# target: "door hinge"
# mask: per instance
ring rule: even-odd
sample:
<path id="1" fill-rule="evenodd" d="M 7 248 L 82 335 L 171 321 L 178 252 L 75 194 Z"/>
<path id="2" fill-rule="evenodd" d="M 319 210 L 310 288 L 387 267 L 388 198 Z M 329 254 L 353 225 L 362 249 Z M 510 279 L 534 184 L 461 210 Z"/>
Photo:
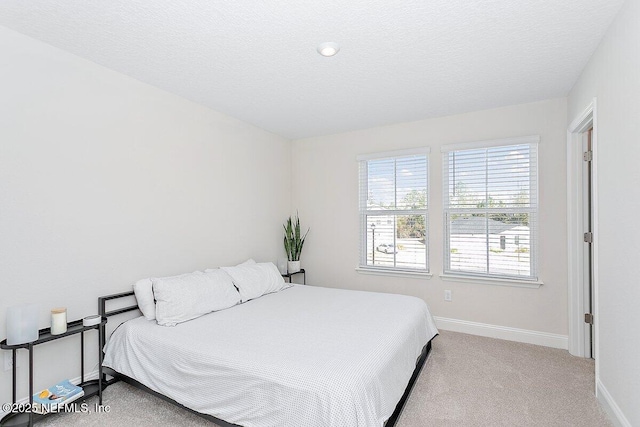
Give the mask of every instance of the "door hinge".
<path id="1" fill-rule="evenodd" d="M 592 325 L 593 325 L 593 314 L 589 313 L 585 313 L 584 318 L 585 323 Z"/>
<path id="2" fill-rule="evenodd" d="M 583 160 L 589 162 L 593 160 L 593 152 L 591 151 L 587 151 L 583 153 Z"/>
<path id="3" fill-rule="evenodd" d="M 591 232 L 587 232 L 585 233 L 584 234 L 584 242 L 589 243 L 593 243 L 593 233 Z"/>

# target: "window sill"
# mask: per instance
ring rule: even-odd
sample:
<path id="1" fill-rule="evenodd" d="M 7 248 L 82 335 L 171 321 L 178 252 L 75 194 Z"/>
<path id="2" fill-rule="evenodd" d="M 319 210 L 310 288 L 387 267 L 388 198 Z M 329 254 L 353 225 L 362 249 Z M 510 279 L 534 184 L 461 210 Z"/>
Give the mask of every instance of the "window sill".
<path id="1" fill-rule="evenodd" d="M 538 288 L 545 283 L 541 281 L 529 281 L 513 279 L 504 279 L 489 277 L 483 277 L 462 275 L 450 274 L 440 274 L 439 276 L 442 280 L 451 281 L 473 283 L 502 286 L 506 286 L 526 288 Z"/>
<path id="2" fill-rule="evenodd" d="M 412 271 L 402 270 L 384 269 L 378 268 L 356 267 L 356 271 L 361 274 L 377 275 L 386 276 L 404 277 L 426 279 L 431 279 L 432 274 L 428 272 Z"/>

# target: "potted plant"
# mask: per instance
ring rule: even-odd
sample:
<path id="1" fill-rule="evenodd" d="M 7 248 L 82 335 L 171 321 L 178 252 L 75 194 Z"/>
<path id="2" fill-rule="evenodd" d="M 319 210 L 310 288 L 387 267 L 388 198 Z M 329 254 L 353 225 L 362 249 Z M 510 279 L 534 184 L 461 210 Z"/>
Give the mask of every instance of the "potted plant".
<path id="1" fill-rule="evenodd" d="M 295 218 L 289 217 L 287 221 L 283 226 L 285 231 L 284 238 L 284 245 L 288 260 L 287 266 L 288 273 L 291 274 L 300 271 L 300 256 L 303 246 L 305 240 L 309 230 L 303 235 L 301 233 L 300 223 L 298 214 L 296 214 Z"/>

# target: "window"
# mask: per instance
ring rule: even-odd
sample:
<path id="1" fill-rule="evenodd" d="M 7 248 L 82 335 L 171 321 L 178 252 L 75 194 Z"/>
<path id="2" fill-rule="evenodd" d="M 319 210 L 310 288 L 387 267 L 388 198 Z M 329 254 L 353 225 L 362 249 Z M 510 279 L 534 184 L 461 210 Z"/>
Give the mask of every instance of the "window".
<path id="1" fill-rule="evenodd" d="M 366 269 L 428 273 L 428 149 L 423 149 L 400 151 L 358 157 L 360 167 L 360 218 L 361 224 L 360 267 Z"/>
<path id="2" fill-rule="evenodd" d="M 537 246 L 536 229 L 538 212 L 537 197 L 537 144 L 539 140 L 538 136 L 443 146 L 443 200 L 445 229 L 444 242 L 444 274 L 450 274 L 524 280 L 537 280 L 536 257 Z"/>

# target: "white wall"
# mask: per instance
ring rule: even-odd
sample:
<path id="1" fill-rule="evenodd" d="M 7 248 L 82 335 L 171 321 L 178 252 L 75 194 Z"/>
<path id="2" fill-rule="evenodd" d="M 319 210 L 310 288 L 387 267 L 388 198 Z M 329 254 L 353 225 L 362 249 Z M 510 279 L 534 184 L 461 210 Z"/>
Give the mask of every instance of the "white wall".
<path id="1" fill-rule="evenodd" d="M 97 313 L 97 296 L 128 290 L 137 278 L 175 274 L 242 261 L 249 257 L 274 261 L 282 254 L 281 227 L 290 209 L 290 142 L 232 118 L 210 110 L 14 32 L 0 26 L 0 337 L 4 340 L 6 307 L 28 302 L 41 303 L 41 327 L 49 326 L 48 309 L 60 306 L 67 307 L 70 320 Z M 79 336 L 36 347 L 35 358 L 36 390 L 63 379 L 79 376 Z M 11 375 L 0 368 L 0 402 L 10 402 Z M 19 397 L 26 397 L 27 360 L 24 351 L 19 372 Z M 97 346 L 94 332 L 87 354 L 87 371 L 97 369 Z"/>
<path id="2" fill-rule="evenodd" d="M 599 384 L 619 408 L 618 416 L 626 417 L 627 425 L 640 425 L 640 365 L 637 358 L 640 353 L 640 334 L 637 329 L 640 324 L 640 264 L 635 260 L 640 252 L 640 194 L 638 187 L 640 172 L 638 165 L 640 154 L 640 0 L 629 0 L 625 4 L 570 93 L 568 100 L 569 122 L 579 115 L 591 101 L 593 97 L 597 97 L 597 150 L 599 233 L 598 238 L 599 256 L 599 298 L 598 305 L 599 343 Z"/>
<path id="3" fill-rule="evenodd" d="M 542 102 L 394 125 L 335 135 L 293 141 L 293 208 L 299 210 L 302 222 L 312 228 L 302 255 L 302 266 L 307 269 L 308 282 L 317 285 L 407 294 L 423 298 L 436 316 L 561 335 L 567 335 L 566 204 L 566 99 L 555 99 Z M 443 225 L 442 206 L 442 162 L 440 146 L 449 143 L 522 136 L 540 135 L 539 157 L 540 173 L 540 278 L 545 284 L 537 289 L 531 289 L 471 283 L 442 281 L 438 275 L 442 272 Z M 358 165 L 355 156 L 362 154 L 430 145 L 430 178 L 431 196 L 429 227 L 430 265 L 434 274 L 431 280 L 367 275 L 354 271 L 358 264 L 359 226 L 358 203 Z M 453 302 L 444 302 L 444 289 L 453 290 Z"/>

